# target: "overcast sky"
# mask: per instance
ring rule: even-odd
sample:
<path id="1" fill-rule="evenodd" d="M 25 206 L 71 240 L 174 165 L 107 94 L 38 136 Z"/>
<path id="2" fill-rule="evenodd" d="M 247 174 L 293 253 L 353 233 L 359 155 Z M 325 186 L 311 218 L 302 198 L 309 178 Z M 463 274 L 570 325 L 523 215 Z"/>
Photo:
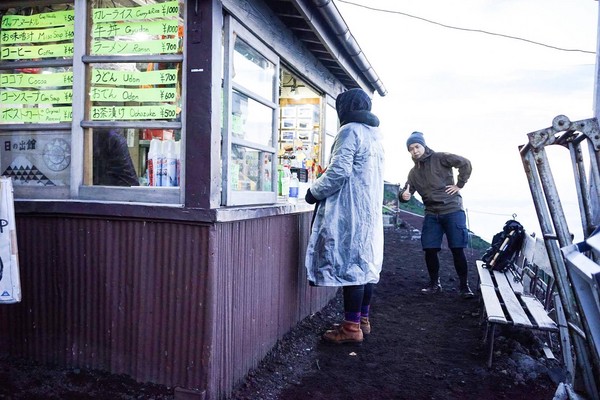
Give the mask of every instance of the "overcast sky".
<path id="1" fill-rule="evenodd" d="M 416 130 L 423 132 L 428 146 L 437 151 L 446 151 L 465 156 L 472 161 L 474 170 L 469 182 L 462 192 L 471 230 L 489 241 L 514 212 L 529 232 L 541 233 L 518 149 L 527 142 L 527 133 L 551 126 L 554 117 L 562 113 L 574 121 L 593 117 L 594 80 L 596 57 L 597 37 L 598 0 L 462 0 L 458 2 L 443 0 L 334 0 L 337 6 L 361 48 L 388 90 L 386 97 L 374 94 L 373 111 L 379 116 L 386 143 L 386 181 L 403 184 L 412 165 L 405 143 L 409 134 Z M 553 172 L 561 191 L 561 201 L 569 219 L 569 226 L 576 237 L 581 229 L 570 160 L 567 149 L 550 149 Z M 464 29 L 488 31 L 497 35 L 468 31 Z M 549 46 L 582 51 L 564 51 Z M 511 39 L 500 35 L 513 36 L 524 40 Z M 542 43 L 548 46 L 533 44 L 525 40 Z M 460 28 L 453 29 L 439 24 Z"/>

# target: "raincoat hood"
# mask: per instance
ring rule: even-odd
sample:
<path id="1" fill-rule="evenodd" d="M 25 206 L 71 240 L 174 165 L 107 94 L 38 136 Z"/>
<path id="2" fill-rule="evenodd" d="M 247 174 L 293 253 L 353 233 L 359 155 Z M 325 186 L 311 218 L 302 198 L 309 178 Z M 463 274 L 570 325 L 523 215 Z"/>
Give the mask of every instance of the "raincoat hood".
<path id="1" fill-rule="evenodd" d="M 361 89 L 355 88 L 342 93 L 336 98 L 336 108 L 341 127 L 342 126 L 351 122 L 356 122 L 363 123 L 367 125 L 375 127 L 379 126 L 379 120 L 371 111 L 372 102 L 369 96 Z"/>

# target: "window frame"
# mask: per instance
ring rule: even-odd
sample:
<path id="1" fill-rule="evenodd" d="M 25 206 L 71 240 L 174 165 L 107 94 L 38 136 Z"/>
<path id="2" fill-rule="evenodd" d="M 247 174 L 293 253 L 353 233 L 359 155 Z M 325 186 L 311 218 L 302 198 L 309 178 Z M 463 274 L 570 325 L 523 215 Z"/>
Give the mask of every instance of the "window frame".
<path id="1" fill-rule="evenodd" d="M 186 65 L 185 60 L 187 35 L 183 36 L 182 54 L 154 55 L 127 55 L 123 56 L 101 55 L 89 55 L 89 47 L 91 23 L 91 7 L 86 12 L 86 16 L 84 45 L 86 50 L 81 59 L 81 67 L 84 72 L 80 74 L 83 78 L 84 97 L 78 134 L 81 138 L 80 148 L 81 154 L 79 173 L 81 173 L 77 180 L 78 194 L 77 198 L 83 200 L 115 201 L 140 202 L 140 197 L 150 199 L 146 202 L 153 204 L 184 204 L 185 194 L 185 145 L 186 135 L 184 122 L 186 107 L 185 103 L 186 95 Z M 83 171 L 85 167 L 83 157 L 84 151 L 85 129 L 92 128 L 110 128 L 137 129 L 149 128 L 154 129 L 171 129 L 180 131 L 181 149 L 181 180 L 178 187 L 154 187 L 148 186 L 126 187 L 83 185 Z M 89 75 L 92 63 L 131 63 L 146 62 L 162 63 L 166 62 L 181 63 L 181 109 L 179 121 L 168 121 L 144 120 L 109 122 L 105 121 L 94 121 L 89 118 L 89 113 L 91 102 L 86 93 L 89 93 L 90 83 Z M 186 7 L 183 5 L 183 26 L 186 26 Z M 87 8 L 89 5 L 88 0 L 84 0 Z"/>
<path id="2" fill-rule="evenodd" d="M 321 152 L 321 162 L 324 167 L 328 165 L 332 147 L 339 129 L 339 122 L 335 105 L 335 99 L 330 96 L 326 96 L 326 100 L 324 103 L 324 123 Z M 335 123 L 335 130 L 333 131 L 329 130 L 330 126 L 332 119 Z"/>
<path id="3" fill-rule="evenodd" d="M 187 35 L 183 34 L 181 54 L 157 55 L 111 56 L 89 54 L 90 32 L 92 24 L 90 14 L 92 10 L 90 0 L 47 0 L 35 5 L 72 4 L 75 13 L 73 46 L 74 50 L 72 58 L 41 60 L 40 61 L 20 60 L 0 62 L 0 70 L 31 67 L 71 67 L 73 72 L 73 101 L 71 122 L 31 124 L 0 124 L 0 136 L 10 137 L 21 134 L 35 132 L 45 134 L 70 133 L 71 157 L 69 186 L 62 186 L 58 188 L 14 186 L 15 200 L 83 200 L 184 205 L 185 197 L 185 148 L 186 132 L 185 128 L 186 96 L 186 59 Z M 181 145 L 181 165 L 180 182 L 178 187 L 151 187 L 147 186 L 127 187 L 83 185 L 85 162 L 84 158 L 86 129 L 107 127 L 144 129 L 144 128 L 180 130 Z M 92 121 L 88 116 L 91 103 L 88 96 L 90 84 L 89 75 L 90 63 L 131 63 L 133 62 L 173 62 L 181 64 L 181 109 L 179 121 L 136 120 L 132 121 Z M 30 5 L 28 1 L 13 1 L 0 5 L 4 8 Z M 180 4 L 184 27 L 187 20 L 187 6 Z M 148 200 L 140 202 L 140 198 Z"/>
<path id="4" fill-rule="evenodd" d="M 223 30 L 224 52 L 223 76 L 222 83 L 223 103 L 222 150 L 222 182 L 221 205 L 226 206 L 232 206 L 266 204 L 272 204 L 277 202 L 277 139 L 279 119 L 279 79 L 280 59 L 278 55 L 272 51 L 252 33 L 245 28 L 230 15 L 226 14 L 224 18 Z M 271 191 L 244 191 L 232 190 L 230 175 L 230 165 L 232 161 L 232 145 L 238 145 L 252 149 L 272 153 L 271 172 Z M 273 76 L 272 89 L 272 101 L 261 96 L 233 81 L 232 76 L 232 64 L 235 42 L 238 37 L 273 64 L 275 68 Z M 272 109 L 271 146 L 267 146 L 234 137 L 231 132 L 232 122 L 231 112 L 232 108 L 232 98 L 235 91 L 259 103 Z"/>
<path id="5" fill-rule="evenodd" d="M 14 185 L 13 190 L 15 199 L 53 199 L 60 200 L 69 199 L 73 192 L 74 168 L 75 158 L 73 150 L 75 146 L 72 130 L 73 123 L 75 116 L 71 122 L 28 124 L 0 124 L 0 138 L 17 136 L 23 134 L 35 133 L 47 136 L 58 134 L 66 134 L 70 132 L 71 160 L 69 168 L 69 185 L 53 187 L 45 186 L 41 188 L 37 187 Z M 74 36 L 73 40 L 74 52 L 72 58 L 31 60 L 0 61 L 0 71 L 10 70 L 22 68 L 33 68 L 70 67 L 75 74 L 75 61 L 79 53 L 76 43 L 82 32 L 82 23 L 75 18 L 74 23 Z M 85 0 L 46 0 L 35 6 L 50 6 L 56 4 L 70 4 L 74 9 L 75 16 L 87 7 Z M 26 1 L 12 1 L 0 4 L 4 8 L 10 8 L 30 4 Z M 73 105 L 72 110 L 75 114 L 76 97 L 73 89 Z M 76 88 L 73 83 L 72 88 Z"/>

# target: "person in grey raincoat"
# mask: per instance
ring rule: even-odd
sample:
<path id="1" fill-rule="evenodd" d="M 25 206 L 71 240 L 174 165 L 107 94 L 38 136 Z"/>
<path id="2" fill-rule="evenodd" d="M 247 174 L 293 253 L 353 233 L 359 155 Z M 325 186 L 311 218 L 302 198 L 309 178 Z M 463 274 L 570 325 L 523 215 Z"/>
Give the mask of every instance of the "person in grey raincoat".
<path id="1" fill-rule="evenodd" d="M 371 99 L 362 89 L 351 89 L 339 95 L 335 101 L 340 127 L 334 142 L 329 164 L 324 174 L 315 181 L 307 192 L 305 199 L 310 205 L 319 201 L 308 245 L 305 262 L 308 280 L 315 286 L 334 286 L 343 287 L 345 321 L 323 335 L 325 341 L 337 343 L 351 343 L 362 342 L 364 334 L 370 334 L 369 311 L 373 287 L 379 280 L 383 259 L 383 218 L 382 213 L 384 186 L 384 152 L 378 119 L 371 111 Z"/>

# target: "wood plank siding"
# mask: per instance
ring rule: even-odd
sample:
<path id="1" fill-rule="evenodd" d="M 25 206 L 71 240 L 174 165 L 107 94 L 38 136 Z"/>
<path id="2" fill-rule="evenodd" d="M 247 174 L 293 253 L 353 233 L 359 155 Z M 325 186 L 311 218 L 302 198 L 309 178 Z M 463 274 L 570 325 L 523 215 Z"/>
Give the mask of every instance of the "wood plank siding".
<path id="1" fill-rule="evenodd" d="M 17 229 L 23 299 L 20 304 L 0 306 L 0 322 L 4 328 L 0 340 L 0 353 L 32 359 L 39 362 L 76 368 L 91 368 L 129 375 L 139 382 L 150 382 L 197 390 L 209 399 L 223 398 L 264 357 L 280 337 L 304 317 L 320 309 L 335 293 L 333 289 L 311 288 L 306 283 L 303 262 L 311 213 L 301 213 L 215 224 L 96 218 L 35 216 L 17 216 Z"/>

